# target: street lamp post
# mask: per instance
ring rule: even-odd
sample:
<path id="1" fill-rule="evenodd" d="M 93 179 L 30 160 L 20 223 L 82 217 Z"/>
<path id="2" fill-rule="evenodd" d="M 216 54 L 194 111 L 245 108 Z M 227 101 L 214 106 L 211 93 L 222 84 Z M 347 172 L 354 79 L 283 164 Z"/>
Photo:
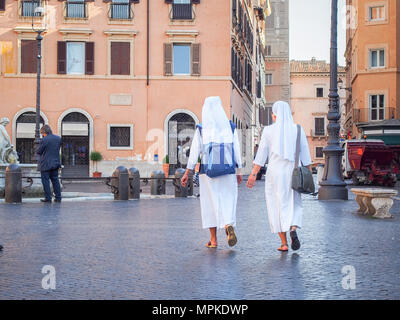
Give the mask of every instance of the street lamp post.
<path id="1" fill-rule="evenodd" d="M 44 9 L 42 5 L 41 0 L 38 0 L 34 3 L 37 3 L 37 7 L 32 4 L 32 30 L 37 33 L 37 38 L 36 36 L 38 53 L 37 58 L 37 76 L 36 99 L 36 113 L 35 130 L 34 151 L 33 160 L 37 163 L 37 155 L 36 153 L 38 149 L 40 141 L 40 95 L 41 65 L 41 58 L 42 60 L 41 51 L 41 47 L 43 38 L 41 33 L 44 33 L 46 29 L 43 23 L 40 27 L 35 26 L 34 19 L 35 16 L 40 15 L 44 18 L 43 16 L 44 12 Z"/>
<path id="2" fill-rule="evenodd" d="M 337 26 L 338 4 L 338 0 L 332 0 L 331 5 L 332 9 L 331 16 L 331 38 L 330 61 L 330 91 L 329 95 L 328 130 L 329 137 L 327 146 L 323 150 L 325 157 L 325 164 L 323 177 L 320 183 L 320 187 L 318 195 L 319 200 L 348 200 L 348 192 L 343 178 L 342 167 L 342 160 L 343 150 L 340 145 L 339 139 L 340 125 L 340 101 L 338 93 L 337 66 Z"/>

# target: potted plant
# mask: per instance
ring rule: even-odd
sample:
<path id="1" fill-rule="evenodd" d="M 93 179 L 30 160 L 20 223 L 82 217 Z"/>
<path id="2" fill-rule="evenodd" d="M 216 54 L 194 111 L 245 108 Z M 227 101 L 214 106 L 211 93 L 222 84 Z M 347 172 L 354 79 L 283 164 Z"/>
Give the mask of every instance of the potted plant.
<path id="1" fill-rule="evenodd" d="M 102 156 L 100 152 L 94 151 L 93 150 L 90 154 L 90 160 L 94 162 L 96 170 L 93 172 L 93 177 L 97 177 L 95 178 L 101 177 L 102 173 L 97 171 L 97 162 L 102 160 Z"/>
<path id="2" fill-rule="evenodd" d="M 167 154 L 164 158 L 163 163 L 163 169 L 166 179 L 169 175 L 169 157 Z"/>

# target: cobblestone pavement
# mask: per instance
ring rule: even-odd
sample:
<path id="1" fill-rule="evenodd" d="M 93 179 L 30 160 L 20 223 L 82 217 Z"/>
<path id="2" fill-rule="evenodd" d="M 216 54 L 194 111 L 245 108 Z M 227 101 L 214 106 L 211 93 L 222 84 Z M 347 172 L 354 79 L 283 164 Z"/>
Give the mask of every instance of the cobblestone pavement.
<path id="1" fill-rule="evenodd" d="M 252 191 L 241 185 L 239 194 L 237 230 L 238 244 L 232 248 L 228 247 L 223 230 L 219 232 L 219 249 L 208 249 L 204 246 L 209 236 L 208 231 L 201 229 L 199 198 L 145 200 L 122 202 L 107 201 L 69 202 L 48 204 L 28 203 L 20 205 L 0 204 L 0 242 L 5 246 L 0 256 L 0 299 L 400 299 L 400 202 L 396 201 L 391 211 L 394 219 L 380 220 L 361 216 L 356 213 L 357 206 L 351 193 L 349 201 L 333 201 L 321 202 L 310 196 L 303 196 L 304 216 L 303 229 L 298 232 L 303 247 L 297 252 L 279 253 L 276 249 L 280 243 L 277 236 L 270 233 L 264 199 L 264 182 L 260 181 Z M 56 290 L 42 289 L 42 267 L 46 265 L 54 266 L 56 273 Z M 355 290 L 347 290 L 342 287 L 342 268 L 348 265 L 355 268 Z"/>

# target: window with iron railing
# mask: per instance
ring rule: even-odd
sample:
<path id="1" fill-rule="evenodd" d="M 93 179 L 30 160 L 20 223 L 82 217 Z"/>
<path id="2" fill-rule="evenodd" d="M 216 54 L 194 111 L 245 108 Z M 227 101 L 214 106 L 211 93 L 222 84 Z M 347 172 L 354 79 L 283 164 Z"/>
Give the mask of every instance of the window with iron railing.
<path id="1" fill-rule="evenodd" d="M 39 1 L 21 1 L 20 4 L 20 16 L 25 17 L 33 17 L 31 16 L 40 17 L 42 13 L 38 12 L 36 13 L 34 12 L 36 8 L 40 6 Z"/>
<path id="2" fill-rule="evenodd" d="M 190 0 L 173 0 L 172 6 L 172 10 L 171 14 L 172 14 L 171 18 L 173 19 L 180 20 L 192 20 L 193 18 L 193 14 L 192 1 Z"/>
<path id="3" fill-rule="evenodd" d="M 315 118 L 314 119 L 314 136 L 324 136 L 325 134 L 325 118 L 321 117 L 317 117 Z"/>
<path id="4" fill-rule="evenodd" d="M 380 120 L 384 120 L 385 118 L 385 97 L 382 93 L 381 95 L 370 95 L 369 98 L 370 115 L 370 119 L 371 121 Z"/>
<path id="5" fill-rule="evenodd" d="M 373 108 L 363 108 L 355 109 L 353 108 L 352 112 L 354 113 L 352 114 L 354 123 L 362 123 L 372 121 L 388 120 L 393 119 L 398 119 L 399 117 L 399 112 L 395 109 L 397 108 L 389 107 L 375 107 Z"/>
<path id="6" fill-rule="evenodd" d="M 112 147 L 124 147 L 126 148 L 131 147 L 132 143 L 131 138 L 132 140 L 131 132 L 132 134 L 132 128 L 129 126 L 123 127 L 125 126 L 110 126 L 109 133 L 109 142 L 110 140 L 109 146 Z"/>
<path id="7" fill-rule="evenodd" d="M 85 0 L 67 0 L 65 4 L 65 17 L 68 18 L 87 18 L 87 6 Z"/>
<path id="8" fill-rule="evenodd" d="M 324 156 L 323 151 L 323 147 L 315 147 L 315 158 L 323 158 Z"/>
<path id="9" fill-rule="evenodd" d="M 125 20 L 129 20 L 133 18 L 133 14 L 132 10 L 131 1 L 129 0 L 113 0 L 111 4 L 110 3 L 109 17 L 110 19 Z"/>

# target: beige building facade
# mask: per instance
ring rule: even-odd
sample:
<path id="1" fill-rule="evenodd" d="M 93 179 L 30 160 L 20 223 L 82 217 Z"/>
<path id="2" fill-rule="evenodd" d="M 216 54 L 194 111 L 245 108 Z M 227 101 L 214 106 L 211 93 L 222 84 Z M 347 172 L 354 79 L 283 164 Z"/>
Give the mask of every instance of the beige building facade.
<path id="1" fill-rule="evenodd" d="M 271 124 L 270 110 L 274 102 L 280 100 L 288 102 L 290 101 L 290 78 L 289 55 L 289 0 L 271 0 L 272 14 L 266 18 L 266 47 L 265 51 L 266 55 L 266 72 L 265 79 L 266 101 L 266 108 L 262 115 L 262 121 L 265 126 Z"/>
<path id="2" fill-rule="evenodd" d="M 346 72 L 347 76 L 348 90 L 346 100 L 346 110 L 345 131 L 348 136 L 354 138 L 362 137 L 383 139 L 388 144 L 400 145 L 400 119 L 399 106 L 400 84 L 400 52 L 399 48 L 400 42 L 399 38 L 400 34 L 400 2 L 396 0 L 347 0 L 347 19 L 348 23 L 346 35 L 347 46 L 345 54 L 347 67 Z"/>
<path id="3" fill-rule="evenodd" d="M 305 131 L 309 144 L 313 165 L 324 164 L 324 156 L 322 151 L 325 146 L 327 146 L 328 136 L 327 128 L 328 122 L 327 118 L 329 107 L 330 71 L 330 65 L 324 61 L 314 59 L 307 61 L 297 61 L 293 60 L 290 62 L 291 96 L 290 102 L 295 123 L 300 124 Z M 338 78 L 342 79 L 345 86 L 345 71 L 343 67 L 338 67 Z M 340 104 L 342 110 L 345 101 L 345 90 L 339 90 Z"/>
<path id="4" fill-rule="evenodd" d="M 264 40 L 265 0 L 228 0 L 224 1 L 176 0 L 145 1 L 141 0 L 52 1 L 43 1 L 44 15 L 33 17 L 35 26 L 44 25 L 42 46 L 41 121 L 50 125 L 55 133 L 63 137 L 62 158 L 65 175 L 90 175 L 94 169 L 89 157 L 91 151 L 98 151 L 104 156 L 97 169 L 109 176 L 118 165 L 138 168 L 143 176 L 149 176 L 152 170 L 159 169 L 165 156 L 169 156 L 171 172 L 178 167 L 185 167 L 187 155 L 195 125 L 201 122 L 201 111 L 204 99 L 208 96 L 220 96 L 228 116 L 241 130 L 242 154 L 247 167 L 251 166 L 254 137 L 259 126 L 258 109 L 265 101 L 265 91 L 257 88 L 265 73 L 263 54 Z M 37 42 L 36 33 L 31 28 L 33 1 L 0 0 L 5 3 L 0 9 L 0 43 L 1 47 L 0 74 L 1 117 L 8 117 L 11 122 L 7 129 L 23 163 L 32 160 L 34 118 L 36 95 Z"/>

